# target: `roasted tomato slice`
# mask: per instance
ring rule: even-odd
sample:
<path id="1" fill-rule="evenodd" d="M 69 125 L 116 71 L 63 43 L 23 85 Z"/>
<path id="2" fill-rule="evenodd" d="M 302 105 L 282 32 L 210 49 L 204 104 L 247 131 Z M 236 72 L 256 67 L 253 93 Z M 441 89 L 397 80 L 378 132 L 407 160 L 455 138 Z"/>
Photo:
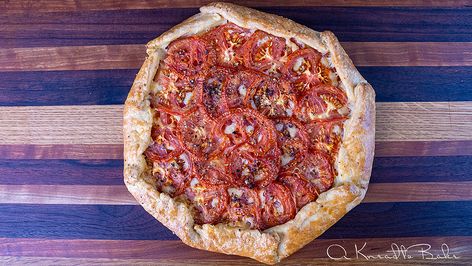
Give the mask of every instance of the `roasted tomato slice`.
<path id="1" fill-rule="evenodd" d="M 278 145 L 281 151 L 281 158 L 280 156 L 282 170 L 286 170 L 299 163 L 304 158 L 307 151 L 309 142 L 308 140 L 308 136 L 303 125 L 296 121 L 292 119 L 280 119 L 274 121 L 277 132 L 277 137 Z"/>
<path id="2" fill-rule="evenodd" d="M 210 42 L 217 52 L 217 56 L 216 56 L 218 64 L 228 66 L 238 66 L 242 64 L 242 55 L 239 51 L 239 49 L 247 40 L 251 34 L 249 30 L 240 27 L 232 23 L 226 23 L 218 27 L 207 33 L 203 38 Z"/>
<path id="3" fill-rule="evenodd" d="M 251 189 L 243 187 L 229 187 L 228 190 L 229 198 L 230 198 L 229 202 L 228 215 L 227 219 L 234 224 L 237 225 L 250 228 L 259 228 L 261 223 L 260 210 L 260 203 L 259 198 L 257 192 Z"/>
<path id="4" fill-rule="evenodd" d="M 297 116 L 301 121 L 306 122 L 317 120 L 321 120 L 344 117 L 348 115 L 349 111 L 348 107 L 346 106 L 347 102 L 347 96 L 341 89 L 325 84 L 321 84 L 312 88 L 300 99 L 297 112 Z"/>
<path id="5" fill-rule="evenodd" d="M 195 79 L 183 78 L 178 77 L 175 73 L 175 71 L 167 68 L 164 68 L 159 70 L 157 74 L 156 74 L 152 100 L 151 103 L 151 107 L 173 114 L 185 114 L 193 111 L 201 101 L 201 82 L 197 82 Z"/>
<path id="6" fill-rule="evenodd" d="M 207 112 L 211 117 L 215 118 L 221 115 L 228 110 L 227 104 L 225 98 L 224 92 L 224 88 L 227 82 L 226 79 L 230 72 L 228 69 L 215 67 L 210 69 L 208 73 L 203 82 L 202 89 L 202 102 L 203 106 Z"/>
<path id="7" fill-rule="evenodd" d="M 319 193 L 323 192 L 329 189 L 332 185 L 334 181 L 334 172 L 330 162 L 329 156 L 323 153 L 316 151 L 312 150 L 307 153 L 307 155 L 304 160 L 298 165 L 292 169 L 292 172 L 301 176 L 314 185 Z"/>
<path id="8" fill-rule="evenodd" d="M 182 143 L 185 148 L 198 158 L 207 158 L 216 148 L 216 144 L 213 138 L 212 129 L 214 125 L 213 121 L 206 113 L 201 107 L 194 112 L 184 117 L 182 117 L 179 123 L 179 131 L 181 138 Z"/>
<path id="9" fill-rule="evenodd" d="M 197 37 L 187 37 L 185 38 L 178 39 L 170 43 L 167 49 L 167 56 L 164 61 L 168 65 L 172 67 L 181 77 L 192 77 L 202 73 L 207 64 L 208 51 L 206 42 Z"/>
<path id="10" fill-rule="evenodd" d="M 202 182 L 198 182 L 198 178 L 194 178 L 190 181 L 190 185 L 186 192 L 186 196 L 189 201 L 194 204 L 195 214 L 194 219 L 197 224 L 216 224 L 221 221 L 224 217 L 223 216 L 228 206 L 229 199 L 227 190 L 227 186 L 223 185 L 213 185 L 203 184 Z"/>
<path id="11" fill-rule="evenodd" d="M 275 145 L 276 137 L 275 129 L 272 122 L 254 110 L 248 109 L 240 109 L 238 108 L 226 113 L 226 114 L 217 120 L 214 131 L 221 143 L 220 144 L 222 149 L 233 148 L 239 145 L 246 143 L 253 147 L 253 152 L 259 155 L 266 153 L 269 150 Z"/>
<path id="12" fill-rule="evenodd" d="M 309 136 L 311 147 L 317 150 L 324 152 L 328 154 L 336 154 L 339 149 L 343 133 L 343 125 L 344 119 L 328 121 L 317 122 L 313 122 L 306 125 L 307 132 Z"/>
<path id="13" fill-rule="evenodd" d="M 251 106 L 256 109 L 263 114 L 271 118 L 282 117 L 292 117 L 296 104 L 295 96 L 289 93 L 288 84 L 285 84 L 283 81 L 269 78 L 266 78 L 261 80 L 254 85 L 253 93 L 251 102 Z"/>
<path id="14" fill-rule="evenodd" d="M 269 186 L 259 191 L 260 195 L 262 210 L 262 216 L 263 224 L 261 229 L 265 229 L 277 225 L 282 224 L 294 218 L 296 213 L 296 204 L 294 199 L 289 189 L 283 185 L 277 182 L 273 182 Z"/>
<path id="15" fill-rule="evenodd" d="M 318 191 L 314 184 L 308 181 L 303 177 L 299 175 L 287 172 L 278 177 L 279 181 L 288 188 L 289 188 L 292 194 L 295 198 L 298 210 L 310 202 L 314 201 L 318 196 Z"/>
<path id="16" fill-rule="evenodd" d="M 288 140 L 284 142 L 280 145 L 281 152 L 280 163 L 282 170 L 286 170 L 291 168 L 296 165 L 298 165 L 301 161 L 305 159 L 308 149 L 308 144 L 300 139 L 291 139 L 293 140 Z"/>
<path id="17" fill-rule="evenodd" d="M 249 98 L 251 97 L 253 88 L 253 84 L 257 83 L 261 78 L 259 75 L 250 71 L 245 71 L 241 70 L 231 74 L 229 78 L 226 86 L 225 91 L 227 102 L 229 108 L 235 108 L 239 107 L 248 106 Z"/>
<path id="18" fill-rule="evenodd" d="M 166 193 L 172 196 L 177 196 L 183 193 L 187 187 L 190 180 L 189 179 L 193 172 L 193 163 L 190 157 L 187 153 L 181 153 L 181 154 L 167 161 L 154 162 L 153 167 L 153 175 L 156 180 L 156 184 L 159 191 Z"/>
<path id="19" fill-rule="evenodd" d="M 175 135 L 177 122 L 175 117 L 171 115 L 164 112 L 157 112 L 154 118 L 154 124 L 151 130 L 151 136 L 153 141 L 146 150 L 144 154 L 152 161 L 158 161 L 167 160 L 176 156 L 181 153 L 181 148 L 180 143 L 176 134 Z"/>
<path id="20" fill-rule="evenodd" d="M 205 184 L 216 185 L 231 185 L 234 183 L 231 176 L 226 173 L 226 165 L 225 161 L 219 158 L 215 158 L 205 161 L 195 162 L 195 167 L 198 174 L 201 182 Z"/>
<path id="21" fill-rule="evenodd" d="M 284 141 L 293 140 L 300 140 L 304 142 L 308 142 L 308 136 L 305 127 L 300 123 L 293 119 L 288 118 L 290 119 L 278 119 L 274 120 L 276 131 L 277 129 L 277 139 L 279 143 L 280 144 L 284 142 Z"/>
<path id="22" fill-rule="evenodd" d="M 269 74 L 276 75 L 280 75 L 280 68 L 282 64 L 279 60 L 286 52 L 286 48 L 285 39 L 271 35 L 262 31 L 256 31 L 242 47 L 244 55 L 244 66 Z"/>
<path id="23" fill-rule="evenodd" d="M 289 55 L 285 64 L 283 68 L 283 73 L 286 78 L 290 81 L 295 92 L 300 93 L 304 92 L 309 86 L 310 83 L 314 82 L 318 83 L 317 67 L 321 58 L 321 54 L 315 50 L 311 48 L 306 48 L 304 49 L 300 49 L 294 52 Z"/>
<path id="24" fill-rule="evenodd" d="M 265 187 L 277 178 L 276 177 L 278 171 L 277 166 L 274 161 L 262 157 L 258 157 L 251 153 L 246 151 L 242 151 L 241 149 L 236 149 L 238 150 L 233 151 L 231 155 L 228 160 L 229 162 L 229 171 L 231 174 L 235 183 L 241 186 L 245 186 L 250 188 L 259 187 Z"/>

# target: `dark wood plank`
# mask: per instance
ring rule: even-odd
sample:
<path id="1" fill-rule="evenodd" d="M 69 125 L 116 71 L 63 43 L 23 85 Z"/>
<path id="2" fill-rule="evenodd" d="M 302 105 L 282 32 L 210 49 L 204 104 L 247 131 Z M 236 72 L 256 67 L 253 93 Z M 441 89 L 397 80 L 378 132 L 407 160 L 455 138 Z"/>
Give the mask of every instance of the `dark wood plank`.
<path id="1" fill-rule="evenodd" d="M 144 60 L 145 49 L 143 45 L 110 45 L 106 46 L 47 47 L 25 48 L 10 48 L 0 49 L 0 72 L 9 71 L 31 71 L 76 70 L 122 69 L 139 68 Z M 472 42 L 457 43 L 423 42 L 344 42 L 343 46 L 357 66 L 472 66 L 472 56 L 469 52 L 472 48 Z"/>
<path id="2" fill-rule="evenodd" d="M 116 259 L 151 259 L 158 261 L 169 259 L 175 259 L 182 262 L 197 261 L 213 262 L 222 261 L 253 262 L 244 258 L 203 251 L 192 248 L 177 240 L 86 240 L 60 239 L 8 238 L 0 238 L 0 256 L 43 257 L 49 258 L 53 257 L 74 258 L 101 258 L 106 257 Z M 331 256 L 335 257 L 342 250 L 337 250 L 335 245 L 339 245 L 346 249 L 347 256 L 356 260 L 365 262 L 365 258 L 361 257 L 357 259 L 355 252 L 356 245 L 359 250 L 365 245 L 361 253 L 365 255 L 387 255 L 392 249 L 392 244 L 407 247 L 418 244 L 427 244 L 431 245 L 430 254 L 442 255 L 441 245 L 446 244 L 449 248 L 450 255 L 465 259 L 472 257 L 472 237 L 454 236 L 456 237 L 416 237 L 394 238 L 367 238 L 345 239 L 316 239 L 293 255 L 284 260 L 282 264 L 298 262 L 303 259 L 317 259 L 328 258 L 327 251 L 328 247 Z M 409 255 L 422 256 L 413 247 Z M 405 260 L 400 259 L 404 264 Z M 444 262 L 447 260 L 439 260 Z"/>
<path id="3" fill-rule="evenodd" d="M 0 185 L 7 185 L 119 185 L 123 184 L 122 178 L 123 160 L 85 160 L 27 159 L 4 159 L 0 161 Z M 415 182 L 455 182 L 472 181 L 472 156 L 430 157 L 376 157 L 374 160 L 371 183 L 392 183 Z"/>
<path id="4" fill-rule="evenodd" d="M 116 70 L 52 71 L 12 72 L 3 72 L 0 81 L 0 106 L 64 105 L 120 104 L 122 104 L 125 100 L 138 69 L 118 69 Z M 376 100 L 381 102 L 438 101 L 472 101 L 472 67 L 359 67 L 361 74 L 372 84 L 376 91 Z"/>
<path id="5" fill-rule="evenodd" d="M 472 48 L 472 42 L 456 43 L 448 43 L 432 42 L 428 43 L 402 42 L 371 42 L 367 43 L 353 42 L 343 42 L 343 46 L 356 66 L 362 66 L 472 66 L 472 54 L 469 52 Z"/>
<path id="6" fill-rule="evenodd" d="M 374 160 L 371 182 L 380 183 L 415 182 L 422 182 L 471 181 L 472 179 L 472 156 L 428 157 L 418 157 L 376 157 Z"/>
<path id="7" fill-rule="evenodd" d="M 131 1 L 115 0 L 93 1 L 94 0 L 69 1 L 54 0 L 50 1 L 40 1 L 21 0 L 17 1 L 5 1 L 0 3 L 0 7 L 8 13 L 23 13 L 46 12 L 80 11 L 93 10 L 114 10 L 137 9 L 178 8 L 200 7 L 202 5 L 212 2 L 211 0 L 179 0 L 175 1 L 163 0 L 158 0 L 154 1 L 144 0 Z M 401 7 L 405 6 L 428 7 L 465 7 L 471 4 L 466 0 L 389 0 L 333 0 L 329 1 L 317 0 L 312 1 L 296 0 L 290 0 L 271 2 L 259 0 L 255 1 L 250 1 L 245 0 L 241 1 L 226 1 L 237 3 L 241 5 L 254 7 L 275 6 L 376 6 L 392 6 Z"/>
<path id="8" fill-rule="evenodd" d="M 152 10 L 126 10 L 104 11 L 60 12 L 50 13 L 32 12 L 25 16 L 19 16 L 15 14 L 0 16 L 0 36 L 0 47 L 7 48 L 23 47 L 122 44 L 144 44 L 190 16 L 198 12 L 196 8 L 178 8 L 164 9 L 160 8 Z M 260 10 L 287 17 L 318 31 L 329 30 L 335 32 L 341 41 L 349 41 L 408 42 L 415 41 L 444 42 L 472 42 L 472 30 L 469 26 L 472 22 L 472 10 L 465 8 L 460 9 L 442 8 L 397 8 L 375 7 L 303 7 L 304 12 L 300 12 L 300 8 L 278 7 L 265 7 Z"/>
<path id="9" fill-rule="evenodd" d="M 26 144 L 10 145 L 0 145 L 0 159 L 69 159 L 73 160 L 94 159 L 123 159 L 123 148 L 122 144 L 77 144 L 63 145 L 59 144 L 51 145 L 30 145 Z M 388 142 L 377 142 L 375 153 L 376 157 L 439 156 L 449 156 L 472 155 L 472 141 L 392 141 Z"/>
<path id="10" fill-rule="evenodd" d="M 123 185 L 123 160 L 0 160 L 0 184 L 21 185 L 21 184 L 42 185 L 57 185 L 61 184 L 68 185 Z"/>
<path id="11" fill-rule="evenodd" d="M 14 48 L 0 49 L 0 71 L 26 71 L 49 70 L 83 70 L 106 69 L 122 69 L 139 68 L 142 64 L 145 58 L 145 45 L 115 45 L 105 46 L 82 46 L 27 48 Z"/>
<path id="12" fill-rule="evenodd" d="M 71 159 L 75 160 L 92 159 L 123 159 L 123 144 L 73 144 L 69 145 L 65 144 L 43 145 L 23 145 L 0 145 L 0 159 Z"/>
<path id="13" fill-rule="evenodd" d="M 135 77 L 138 71 L 137 69 L 118 69 L 114 70 L 68 71 L 46 71 L 24 72 L 11 72 L 1 73 L 2 77 L 0 80 L 0 106 L 24 106 L 57 105 L 83 105 L 106 104 L 122 104 L 125 100 Z"/>
<path id="14" fill-rule="evenodd" d="M 15 238 L 50 238 L 73 239 L 101 239 L 146 240 L 177 240 L 176 236 L 145 212 L 140 206 L 92 205 L 45 205 L 23 204 L 0 204 L 0 237 Z M 472 201 L 464 201 L 460 202 L 370 203 L 361 204 L 349 213 L 322 236 L 322 239 L 344 238 L 393 237 L 460 236 L 472 236 L 472 223 L 469 218 L 472 211 Z"/>
<path id="15" fill-rule="evenodd" d="M 358 69 L 363 76 L 374 88 L 376 92 L 376 102 L 395 102 L 400 101 L 404 102 L 415 101 L 472 101 L 472 67 L 359 67 Z"/>

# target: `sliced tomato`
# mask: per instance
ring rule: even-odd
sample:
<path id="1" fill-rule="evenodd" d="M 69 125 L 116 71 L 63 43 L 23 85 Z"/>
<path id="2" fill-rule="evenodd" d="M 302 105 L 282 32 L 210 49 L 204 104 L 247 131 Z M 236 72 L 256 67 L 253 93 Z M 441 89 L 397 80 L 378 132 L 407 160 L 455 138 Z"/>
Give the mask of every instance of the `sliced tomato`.
<path id="1" fill-rule="evenodd" d="M 211 117 L 215 118 L 223 114 L 228 108 L 225 97 L 224 92 L 224 88 L 227 82 L 226 79 L 230 72 L 228 69 L 215 67 L 210 69 L 208 73 L 203 82 L 202 89 L 202 104 L 207 112 Z"/>
<path id="2" fill-rule="evenodd" d="M 300 49 L 288 55 L 287 60 L 284 66 L 282 71 L 285 77 L 290 81 L 295 92 L 300 93 L 304 92 L 309 86 L 313 82 L 318 82 L 317 67 L 321 58 L 321 54 L 315 50 L 311 48 L 303 48 L 305 49 Z"/>
<path id="3" fill-rule="evenodd" d="M 178 138 L 176 134 L 176 124 L 177 122 L 174 116 L 164 112 L 157 112 L 154 118 L 154 124 L 151 130 L 151 134 L 152 142 L 149 146 L 144 153 L 146 157 L 153 161 L 158 161 L 167 160 L 176 156 L 181 153 L 181 146 Z"/>
<path id="4" fill-rule="evenodd" d="M 216 51 L 217 55 L 216 56 L 218 64 L 226 66 L 238 66 L 242 64 L 242 54 L 238 52 L 240 47 L 250 38 L 251 32 L 247 29 L 242 28 L 232 23 L 227 23 L 217 27 L 206 34 L 205 34 L 203 38 L 210 42 Z"/>
<path id="5" fill-rule="evenodd" d="M 228 112 L 216 121 L 214 132 L 221 141 L 220 145 L 222 149 L 233 148 L 244 143 L 246 143 L 252 146 L 255 153 L 259 155 L 264 154 L 276 145 L 276 136 L 275 129 L 272 122 L 254 110 L 248 109 L 234 109 Z"/>
<path id="6" fill-rule="evenodd" d="M 258 157 L 249 152 L 238 150 L 233 151 L 231 156 L 229 158 L 229 171 L 231 174 L 235 183 L 241 186 L 245 186 L 249 188 L 260 187 L 264 187 L 266 186 L 276 179 L 276 177 L 278 170 L 276 166 L 275 162 L 262 157 Z"/>
<path id="7" fill-rule="evenodd" d="M 348 100 L 345 92 L 338 88 L 330 85 L 324 84 L 320 84 L 318 85 L 313 87 L 313 91 L 322 99 L 327 103 L 331 104 L 335 109 L 340 109 L 346 105 Z"/>
<path id="8" fill-rule="evenodd" d="M 261 204 L 262 208 L 262 219 L 263 221 L 262 230 L 268 228 L 287 222 L 295 217 L 296 211 L 296 203 L 289 189 L 283 185 L 277 182 L 273 182 L 268 186 L 260 191 Z"/>
<path id="9" fill-rule="evenodd" d="M 293 173 L 286 172 L 278 177 L 278 180 L 290 190 L 296 201 L 297 209 L 300 209 L 307 204 L 317 199 L 318 195 L 318 191 L 315 185 L 305 179 L 305 178 Z"/>
<path id="10" fill-rule="evenodd" d="M 241 70 L 231 74 L 228 80 L 225 90 L 226 97 L 229 108 L 234 108 L 248 106 L 249 99 L 252 94 L 253 84 L 257 83 L 261 78 L 258 74 L 250 71 Z"/>
<path id="11" fill-rule="evenodd" d="M 186 116 L 182 117 L 179 126 L 179 130 L 180 136 L 183 146 L 195 156 L 198 158 L 207 158 L 216 148 L 216 144 L 213 138 L 212 130 L 214 123 L 212 119 L 208 116 L 204 110 L 200 108 L 194 112 Z"/>
<path id="12" fill-rule="evenodd" d="M 283 81 L 269 78 L 265 78 L 255 84 L 254 86 L 251 104 L 253 107 L 263 114 L 271 118 L 282 117 L 292 117 L 296 104 L 295 96 L 290 94 L 288 91 L 288 86 Z"/>
<path id="13" fill-rule="evenodd" d="M 229 202 L 228 215 L 227 219 L 231 222 L 236 225 L 242 226 L 246 226 L 250 228 L 259 228 L 261 222 L 260 209 L 260 203 L 259 198 L 257 192 L 251 189 L 243 187 L 229 187 L 228 190 L 229 198 L 230 198 Z"/>
<path id="14" fill-rule="evenodd" d="M 167 65 L 171 67 L 182 77 L 191 77 L 195 76 L 199 74 L 204 70 L 207 65 L 208 61 L 208 49 L 207 45 L 204 41 L 197 37 L 187 37 L 185 38 L 181 38 L 171 42 L 167 48 L 167 57 L 163 60 Z"/>
<path id="15" fill-rule="evenodd" d="M 343 124 L 344 120 L 340 120 L 324 121 L 317 121 L 307 124 L 306 126 L 310 141 L 311 147 L 317 150 L 324 152 L 328 154 L 336 154 L 339 149 L 339 147 L 343 133 Z"/>
<path id="16" fill-rule="evenodd" d="M 156 89 L 153 93 L 151 103 L 151 107 L 173 114 L 185 114 L 191 112 L 196 109 L 201 100 L 201 82 L 198 82 L 193 79 L 185 78 L 180 78 L 175 73 L 175 71 L 167 69 L 161 69 L 156 75 L 155 79 L 157 83 Z"/>
<path id="17" fill-rule="evenodd" d="M 305 127 L 300 123 L 294 119 L 287 118 L 285 119 L 278 119 L 274 120 L 276 131 L 277 129 L 277 139 L 280 145 L 281 144 L 286 141 L 291 140 L 300 140 L 304 142 L 308 143 L 308 136 Z"/>
<path id="18" fill-rule="evenodd" d="M 334 173 L 333 169 L 331 165 L 329 156 L 321 152 L 312 150 L 307 153 L 307 155 L 305 158 L 300 164 L 293 168 L 292 172 L 301 176 L 314 185 L 319 193 L 323 192 L 327 190 L 331 187 L 334 182 Z"/>
<path id="19" fill-rule="evenodd" d="M 195 163 L 198 175 L 200 176 L 199 181 L 206 185 L 232 185 L 233 183 L 231 176 L 226 173 L 225 168 L 226 170 L 226 165 L 225 161 L 220 158 L 214 158 L 209 160 L 197 162 Z"/>
<path id="20" fill-rule="evenodd" d="M 183 193 L 188 186 L 190 178 L 193 172 L 193 163 L 191 157 L 186 153 L 181 153 L 181 154 L 167 161 L 154 162 L 153 171 L 153 175 L 156 180 L 156 184 L 159 191 L 166 193 L 172 196 L 177 196 Z"/>
<path id="21" fill-rule="evenodd" d="M 281 169 L 286 170 L 291 168 L 296 165 L 298 165 L 301 161 L 305 159 L 308 148 L 307 143 L 299 139 L 291 139 L 293 140 L 288 140 L 284 142 L 280 145 L 281 152 L 280 161 Z"/>
<path id="22" fill-rule="evenodd" d="M 275 75 L 279 75 L 282 64 L 279 60 L 286 52 L 286 46 L 285 39 L 257 30 L 241 48 L 244 54 L 244 64 L 245 66 L 267 74 Z"/>
<path id="23" fill-rule="evenodd" d="M 340 89 L 331 85 L 319 84 L 309 89 L 301 98 L 296 112 L 298 120 L 305 122 L 334 119 L 338 119 L 347 116 L 349 112 L 347 105 L 347 95 Z"/>
<path id="24" fill-rule="evenodd" d="M 227 186 L 222 185 L 206 186 L 202 186 L 200 183 L 194 184 L 193 179 L 192 179 L 190 187 L 186 191 L 186 196 L 194 206 L 195 212 L 194 219 L 197 224 L 216 224 L 224 218 L 224 214 L 227 209 L 229 200 L 227 189 Z"/>

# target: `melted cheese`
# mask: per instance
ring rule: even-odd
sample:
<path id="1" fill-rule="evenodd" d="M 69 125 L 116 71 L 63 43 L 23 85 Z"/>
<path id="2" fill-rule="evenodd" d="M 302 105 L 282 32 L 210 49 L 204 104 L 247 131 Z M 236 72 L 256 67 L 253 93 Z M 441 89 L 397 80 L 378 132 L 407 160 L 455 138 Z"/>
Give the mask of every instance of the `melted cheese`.
<path id="1" fill-rule="evenodd" d="M 236 125 L 233 121 L 231 124 L 225 127 L 224 133 L 228 135 L 231 134 L 233 134 L 235 132 L 236 128 Z"/>

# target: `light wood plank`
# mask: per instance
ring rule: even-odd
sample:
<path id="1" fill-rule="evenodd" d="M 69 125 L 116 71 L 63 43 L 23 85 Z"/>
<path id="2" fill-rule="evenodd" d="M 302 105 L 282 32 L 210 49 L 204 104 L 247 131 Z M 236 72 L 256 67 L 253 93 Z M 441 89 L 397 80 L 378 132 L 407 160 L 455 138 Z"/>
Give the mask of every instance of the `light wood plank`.
<path id="1" fill-rule="evenodd" d="M 0 185 L 0 204 L 10 203 L 13 204 L 57 204 L 114 205 L 137 205 L 135 199 L 129 194 L 124 185 L 16 185 Z M 467 201 L 472 200 L 472 181 L 467 181 L 463 182 L 437 182 L 415 183 L 371 183 L 364 202 L 408 202 L 431 201 Z"/>
<path id="2" fill-rule="evenodd" d="M 60 144 L 78 144 L 82 145 L 95 144 L 122 144 L 122 105 L 100 105 L 98 106 L 60 106 L 0 107 L 0 145 L 21 144 L 45 145 Z M 385 103 L 377 103 L 376 142 L 405 141 L 472 141 L 472 102 L 395 102 Z"/>
<path id="3" fill-rule="evenodd" d="M 139 68 L 145 57 L 145 48 L 143 43 L 133 45 L 111 45 L 55 47 L 11 48 L 0 49 L 0 71 L 20 71 L 81 70 L 104 69 L 129 69 Z M 472 42 L 466 42 L 458 43 L 446 42 L 344 42 L 343 45 L 353 61 L 358 66 L 472 66 Z"/>
<path id="4" fill-rule="evenodd" d="M 381 102 L 377 103 L 376 130 L 376 141 L 408 141 L 413 140 L 417 141 L 440 140 L 472 140 L 472 102 L 404 102 L 392 103 Z"/>
<path id="5" fill-rule="evenodd" d="M 211 264 L 219 262 L 224 264 L 231 263 L 238 265 L 255 262 L 246 258 L 231 256 L 194 249 L 187 246 L 180 241 L 146 240 L 91 240 L 21 239 L 0 238 L 0 258 L 9 258 L 10 262 L 44 261 L 56 265 L 57 262 L 103 263 L 101 262 L 130 264 L 141 261 L 146 262 L 160 262 L 173 264 L 194 263 Z M 451 258 L 454 254 L 458 259 L 448 259 L 436 260 L 436 262 L 449 263 L 464 261 L 472 257 L 472 237 L 462 236 L 454 236 L 450 237 L 419 237 L 385 238 L 333 239 L 317 239 L 310 243 L 299 251 L 283 261 L 282 265 L 288 265 L 312 262 L 333 262 L 327 255 L 328 248 L 333 245 L 341 245 L 346 251 L 346 256 L 352 258 L 349 263 L 366 263 L 366 259 L 361 256 L 356 259 L 355 246 L 365 255 L 387 255 L 394 245 L 408 247 L 417 244 L 427 244 L 431 246 L 429 252 L 436 255 L 442 255 L 441 246 L 447 245 Z M 434 263 L 434 260 L 422 260 L 421 253 L 413 248 L 411 253 L 413 257 L 411 261 L 400 258 L 387 261 L 391 263 L 407 263 L 422 261 L 422 263 Z M 330 255 L 339 255 L 334 246 L 330 248 Z M 375 260 L 375 262 L 382 262 L 382 260 Z"/>
<path id="6" fill-rule="evenodd" d="M 4 10 L 8 13 L 46 12 L 63 12 L 93 10 L 114 10 L 137 9 L 177 8 L 195 8 L 214 1 L 208 0 L 179 0 L 175 1 L 163 0 L 150 1 L 150 0 L 125 1 L 107 0 L 103 1 L 85 0 L 78 1 L 68 0 L 37 1 L 21 0 L 19 1 L 4 1 L 0 2 L 0 8 Z M 241 5 L 255 7 L 286 6 L 408 6 L 441 7 L 463 7 L 471 3 L 466 0 L 446 0 L 442 1 L 436 0 L 394 0 L 390 1 L 386 0 L 337 0 L 325 1 L 321 0 L 307 1 L 303 0 L 267 1 L 249 1 L 246 0 L 242 1 L 228 1 L 235 2 Z"/>

